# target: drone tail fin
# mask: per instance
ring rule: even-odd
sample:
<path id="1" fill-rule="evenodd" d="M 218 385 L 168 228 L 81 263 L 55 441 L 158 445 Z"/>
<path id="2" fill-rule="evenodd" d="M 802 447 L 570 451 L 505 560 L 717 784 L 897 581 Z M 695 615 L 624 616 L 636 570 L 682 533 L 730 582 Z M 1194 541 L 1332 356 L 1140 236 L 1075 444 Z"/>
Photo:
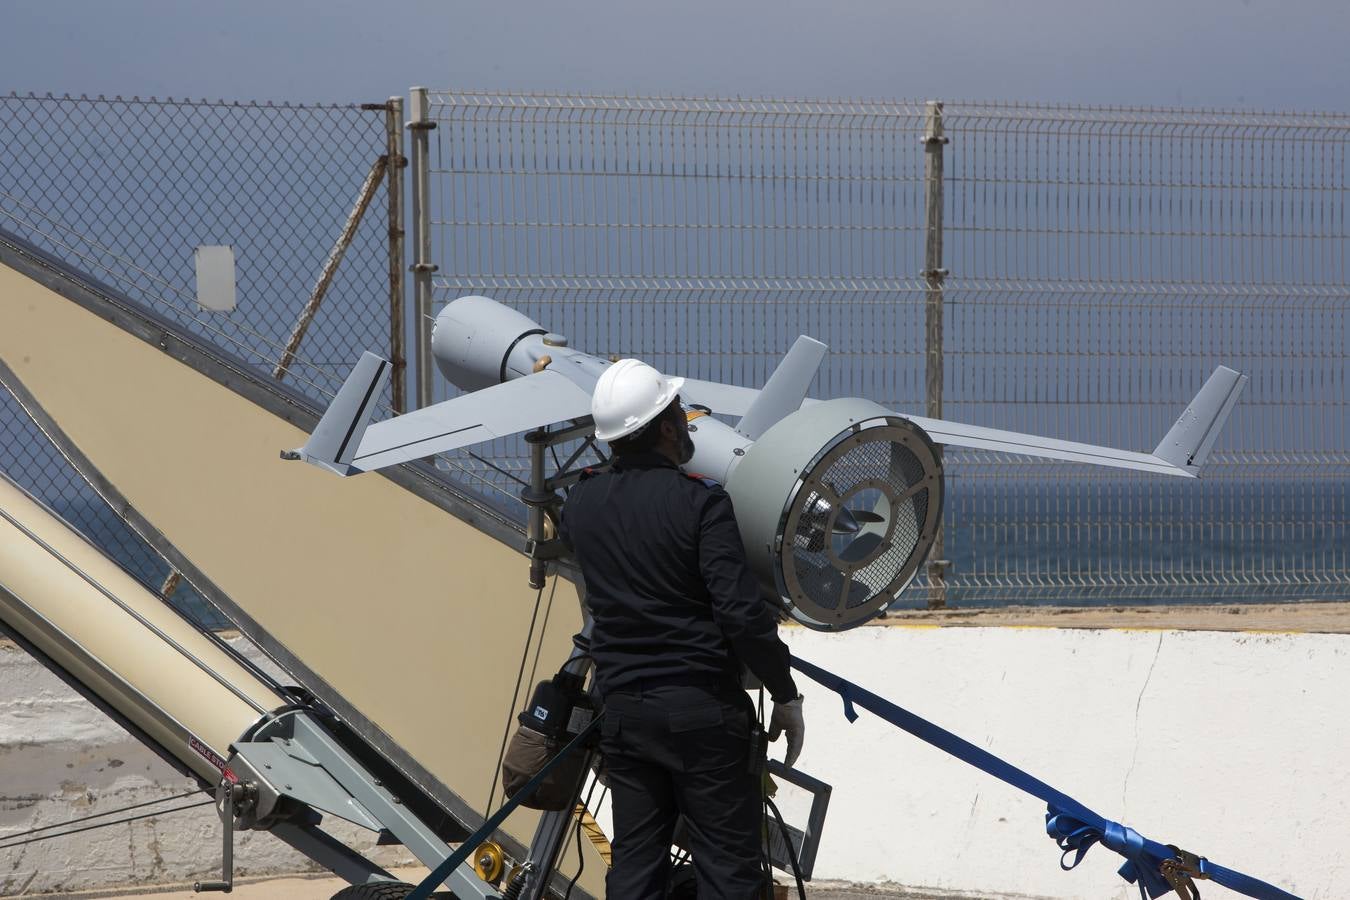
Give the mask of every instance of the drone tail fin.
<path id="1" fill-rule="evenodd" d="M 773 425 L 800 408 L 828 349 L 826 345 L 802 334 L 797 340 L 771 375 L 764 387 L 756 396 L 736 426 L 736 430 L 748 438 L 757 439 Z"/>
<path id="2" fill-rule="evenodd" d="M 348 475 L 360 471 L 352 467 L 351 463 L 368 425 L 375 406 L 390 376 L 391 364 L 373 353 L 366 352 L 349 375 L 306 443 L 298 450 L 282 454 L 285 459 L 301 459 L 342 475 Z"/>

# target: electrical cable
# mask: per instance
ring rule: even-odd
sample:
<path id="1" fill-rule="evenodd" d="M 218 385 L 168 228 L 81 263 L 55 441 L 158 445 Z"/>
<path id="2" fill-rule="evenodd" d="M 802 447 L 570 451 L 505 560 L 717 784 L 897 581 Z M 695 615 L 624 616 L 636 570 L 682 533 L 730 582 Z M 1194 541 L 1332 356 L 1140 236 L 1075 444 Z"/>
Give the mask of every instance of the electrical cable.
<path id="1" fill-rule="evenodd" d="M 773 814 L 778 823 L 786 848 L 787 853 L 797 885 L 799 900 L 807 900 L 796 849 L 792 841 L 781 813 L 771 799 L 766 796 L 765 801 L 766 806 Z"/>
<path id="2" fill-rule="evenodd" d="M 582 824 L 581 816 L 577 815 L 575 838 L 577 846 L 578 860 L 578 869 L 576 874 L 568 884 L 563 896 L 562 900 L 569 900 L 574 887 L 584 872 L 585 861 L 581 838 Z"/>
<path id="3" fill-rule="evenodd" d="M 511 698 L 492 783 L 484 812 L 485 818 L 489 815 L 500 778 L 502 764 L 512 727 L 516 705 L 527 662 L 543 594 L 542 584 L 537 592 L 529 629 L 523 650 L 515 686 Z"/>
<path id="4" fill-rule="evenodd" d="M 164 810 L 156 811 L 112 821 L 99 823 L 55 834 L 48 834 L 22 841 L 0 844 L 0 852 L 34 843 L 65 837 L 95 829 L 117 825 L 168 814 L 213 805 L 215 801 L 210 799 L 204 801 Z"/>
<path id="5" fill-rule="evenodd" d="M 578 871 L 569 883 L 563 896 L 562 900 L 570 900 L 571 893 L 584 871 L 584 854 L 581 839 L 582 828 L 583 824 L 581 814 L 576 814 L 577 822 L 575 837 L 578 849 Z M 588 811 L 592 808 L 591 804 L 597 785 L 601 787 L 600 802 L 603 802 L 604 796 L 608 792 L 608 788 L 600 784 L 599 778 L 595 778 L 591 782 L 585 798 L 581 803 L 582 807 Z"/>

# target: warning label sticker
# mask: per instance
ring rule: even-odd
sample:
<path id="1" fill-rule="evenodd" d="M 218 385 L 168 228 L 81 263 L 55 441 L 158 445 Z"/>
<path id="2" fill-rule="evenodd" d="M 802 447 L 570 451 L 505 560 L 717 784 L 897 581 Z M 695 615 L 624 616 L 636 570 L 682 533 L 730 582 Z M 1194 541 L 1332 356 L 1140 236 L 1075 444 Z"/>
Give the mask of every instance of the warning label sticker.
<path id="1" fill-rule="evenodd" d="M 194 736 L 190 735 L 188 744 L 190 749 L 206 760 L 221 772 L 225 772 L 226 764 L 225 760 L 208 746 Z"/>

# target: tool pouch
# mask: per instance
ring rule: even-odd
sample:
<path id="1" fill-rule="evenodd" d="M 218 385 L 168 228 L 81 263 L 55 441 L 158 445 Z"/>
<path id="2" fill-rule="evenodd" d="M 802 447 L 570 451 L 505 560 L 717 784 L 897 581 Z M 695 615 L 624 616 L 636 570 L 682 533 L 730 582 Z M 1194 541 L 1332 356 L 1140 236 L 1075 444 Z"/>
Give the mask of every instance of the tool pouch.
<path id="1" fill-rule="evenodd" d="M 502 764 L 503 785 L 507 797 L 512 797 L 556 755 L 564 744 L 521 724 L 511 739 Z M 586 761 L 586 752 L 576 751 L 552 770 L 530 797 L 521 802 L 523 806 L 539 810 L 558 811 L 569 809 L 575 803 L 578 784 Z"/>
<path id="2" fill-rule="evenodd" d="M 502 763 L 503 786 L 507 797 L 513 797 L 577 734 L 590 724 L 596 713 L 592 702 L 584 689 L 581 677 L 561 671 L 554 679 L 538 683 L 527 709 L 518 716 L 519 726 L 510 741 Z M 552 769 L 531 796 L 522 801 L 521 805 L 538 810 L 555 811 L 570 809 L 575 802 L 579 783 L 587 760 L 587 752 L 579 748 Z"/>

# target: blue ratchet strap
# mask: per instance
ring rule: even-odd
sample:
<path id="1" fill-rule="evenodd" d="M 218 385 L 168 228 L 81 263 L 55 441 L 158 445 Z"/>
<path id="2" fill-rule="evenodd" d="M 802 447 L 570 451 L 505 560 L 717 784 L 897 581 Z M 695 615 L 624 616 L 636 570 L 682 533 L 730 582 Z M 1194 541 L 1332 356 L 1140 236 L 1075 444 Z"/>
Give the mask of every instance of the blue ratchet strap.
<path id="1" fill-rule="evenodd" d="M 955 757 L 1047 803 L 1046 830 L 1064 852 L 1060 864 L 1065 871 L 1074 868 L 1097 842 L 1122 855 L 1126 861 L 1118 872 L 1126 881 L 1138 885 L 1143 900 L 1160 897 L 1175 889 L 1181 900 L 1198 900 L 1199 894 L 1192 879 L 1207 879 L 1257 900 L 1301 900 L 1296 896 L 1270 884 L 1216 864 L 1175 847 L 1149 840 L 1130 828 L 1100 816 L 1077 801 L 996 756 L 861 687 L 793 655 L 791 666 L 842 697 L 845 716 L 851 723 L 858 718 L 857 705 L 893 725 Z"/>
<path id="2" fill-rule="evenodd" d="M 574 737 L 533 777 L 471 836 L 464 840 L 456 850 L 440 864 L 406 896 L 403 900 L 427 900 L 439 885 L 443 883 L 458 866 L 465 862 L 483 840 L 487 839 L 518 806 L 532 795 L 550 771 L 579 746 L 598 727 L 605 714 L 601 710 L 583 730 Z"/>

